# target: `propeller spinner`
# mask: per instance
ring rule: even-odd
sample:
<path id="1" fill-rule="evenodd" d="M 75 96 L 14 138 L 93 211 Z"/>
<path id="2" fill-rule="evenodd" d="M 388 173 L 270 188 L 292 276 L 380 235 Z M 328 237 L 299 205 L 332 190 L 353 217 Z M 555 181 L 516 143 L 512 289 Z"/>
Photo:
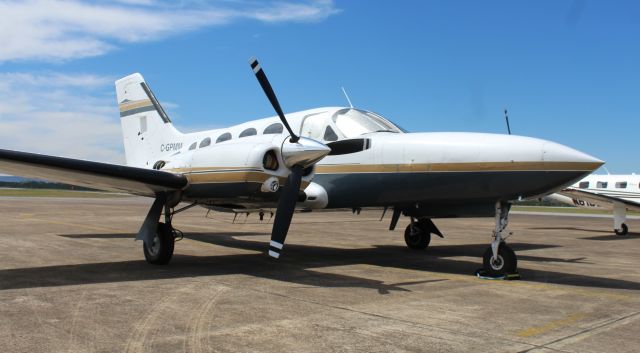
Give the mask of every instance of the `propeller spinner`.
<path id="1" fill-rule="evenodd" d="M 269 256 L 279 258 L 282 249 L 289 229 L 295 208 L 304 168 L 311 166 L 319 161 L 331 152 L 330 148 L 323 143 L 307 138 L 297 136 L 293 131 L 287 121 L 275 94 L 262 68 L 256 58 L 251 58 L 250 63 L 251 67 L 262 88 L 277 114 L 290 135 L 290 140 L 284 141 L 281 150 L 283 160 L 286 167 L 291 170 L 279 200 L 274 221 L 269 249 Z"/>

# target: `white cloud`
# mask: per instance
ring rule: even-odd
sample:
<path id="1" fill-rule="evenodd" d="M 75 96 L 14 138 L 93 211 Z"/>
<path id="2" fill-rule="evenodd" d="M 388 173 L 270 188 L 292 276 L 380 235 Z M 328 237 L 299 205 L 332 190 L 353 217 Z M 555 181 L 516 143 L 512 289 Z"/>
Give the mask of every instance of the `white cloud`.
<path id="1" fill-rule="evenodd" d="M 116 163 L 124 163 L 121 131 L 117 107 L 113 91 L 113 78 L 90 75 L 74 75 L 54 73 L 33 74 L 15 73 L 2 73 L 0 79 L 0 148 Z"/>
<path id="2" fill-rule="evenodd" d="M 196 1 L 182 1 L 177 4 L 148 0 L 120 0 L 107 5 L 103 2 L 93 3 L 85 1 L 43 0 L 11 1 L 0 1 L 0 13 L 2 17 L 0 24 L 0 61 L 35 60 L 56 61 L 101 55 L 115 48 L 120 44 L 156 40 L 164 37 L 211 26 L 228 24 L 240 20 L 253 20 L 270 23 L 279 22 L 299 22 L 318 21 L 338 12 L 331 0 L 321 0 L 297 2 L 220 1 L 215 3 Z"/>

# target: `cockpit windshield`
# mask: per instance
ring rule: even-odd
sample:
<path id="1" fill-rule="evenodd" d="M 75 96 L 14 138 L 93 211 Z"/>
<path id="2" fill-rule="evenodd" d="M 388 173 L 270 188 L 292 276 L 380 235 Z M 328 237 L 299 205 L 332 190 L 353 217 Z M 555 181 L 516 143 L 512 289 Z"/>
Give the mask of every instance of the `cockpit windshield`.
<path id="1" fill-rule="evenodd" d="M 404 131 L 390 122 L 378 115 L 374 113 L 351 108 L 338 110 L 332 117 L 333 122 L 338 130 L 347 138 L 352 138 L 364 134 L 374 132 L 387 132 L 400 133 Z"/>

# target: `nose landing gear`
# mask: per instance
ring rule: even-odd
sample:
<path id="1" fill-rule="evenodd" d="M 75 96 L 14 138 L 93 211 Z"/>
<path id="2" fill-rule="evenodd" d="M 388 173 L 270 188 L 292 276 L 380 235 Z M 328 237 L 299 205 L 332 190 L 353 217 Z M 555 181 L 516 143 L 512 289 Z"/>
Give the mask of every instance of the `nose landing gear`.
<path id="1" fill-rule="evenodd" d="M 517 258 L 515 253 L 505 242 L 506 237 L 503 237 L 503 233 L 508 224 L 508 215 L 511 205 L 510 203 L 498 201 L 496 205 L 495 228 L 493 234 L 494 239 L 491 243 L 490 247 L 486 250 L 483 256 L 483 268 L 486 274 L 493 277 L 509 275 L 517 272 Z"/>

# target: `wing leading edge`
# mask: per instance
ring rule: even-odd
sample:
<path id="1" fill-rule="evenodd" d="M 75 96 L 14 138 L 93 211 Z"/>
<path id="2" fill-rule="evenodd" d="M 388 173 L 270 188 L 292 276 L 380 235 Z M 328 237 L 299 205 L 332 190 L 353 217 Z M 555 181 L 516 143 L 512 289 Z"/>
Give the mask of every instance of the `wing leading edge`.
<path id="1" fill-rule="evenodd" d="M 42 179 L 108 191 L 124 192 L 137 195 L 154 197 L 157 192 L 177 190 L 185 188 L 189 182 L 185 176 L 162 171 L 75 159 L 0 149 L 0 172 L 23 177 Z"/>

